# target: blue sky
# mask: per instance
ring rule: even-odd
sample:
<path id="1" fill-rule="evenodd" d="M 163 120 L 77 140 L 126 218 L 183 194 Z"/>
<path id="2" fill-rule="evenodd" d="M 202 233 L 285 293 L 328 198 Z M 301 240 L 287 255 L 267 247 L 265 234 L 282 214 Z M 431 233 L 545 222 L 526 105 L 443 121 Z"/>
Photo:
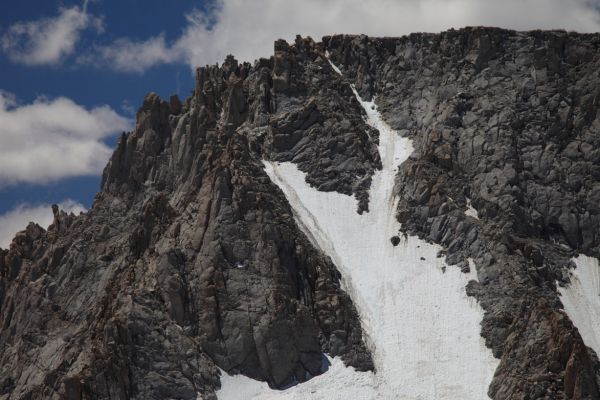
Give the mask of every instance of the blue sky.
<path id="1" fill-rule="evenodd" d="M 185 64 L 174 64 L 157 66 L 149 69 L 144 73 L 117 73 L 110 69 L 91 65 L 79 66 L 69 65 L 76 61 L 76 57 L 68 57 L 64 64 L 24 66 L 20 63 L 13 63 L 5 56 L 0 58 L 0 88 L 17 95 L 20 101 L 27 103 L 42 95 L 50 97 L 66 96 L 87 107 L 106 104 L 123 113 L 122 104 L 126 102 L 135 108 L 148 91 L 153 91 L 165 96 L 175 93 L 186 97 L 192 87 L 192 74 L 189 66 Z M 179 36 L 186 22 L 185 14 L 194 8 L 202 7 L 205 3 L 180 0 L 169 1 L 167 8 L 165 0 L 102 0 L 88 3 L 88 11 L 102 17 L 105 32 L 99 34 L 88 29 L 82 32 L 78 48 L 83 53 L 88 46 L 109 44 L 117 38 L 124 37 L 142 40 L 163 31 L 167 39 L 172 40 Z M 60 7 L 65 8 L 83 6 L 81 1 L 60 1 L 21 0 L 12 4 L 0 16 L 0 32 L 6 31 L 9 26 L 19 21 L 29 21 L 56 16 Z"/>
<path id="2" fill-rule="evenodd" d="M 67 210 L 78 211 L 89 208 L 99 187 L 100 175 L 119 134 L 132 128 L 135 112 L 146 93 L 153 91 L 164 97 L 175 93 L 185 99 L 193 88 L 193 72 L 197 66 L 221 61 L 230 53 L 245 61 L 271 55 L 274 39 L 292 39 L 296 34 L 309 35 L 317 39 L 326 34 L 345 33 L 397 36 L 416 31 L 434 32 L 471 25 L 499 26 L 514 29 L 561 28 L 593 33 L 600 29 L 599 0 L 391 0 L 197 0 L 21 0 L 5 6 L 0 18 L 0 247 L 6 247 L 13 235 L 31 220 L 46 226 L 51 220 L 50 204 L 57 203 Z"/>

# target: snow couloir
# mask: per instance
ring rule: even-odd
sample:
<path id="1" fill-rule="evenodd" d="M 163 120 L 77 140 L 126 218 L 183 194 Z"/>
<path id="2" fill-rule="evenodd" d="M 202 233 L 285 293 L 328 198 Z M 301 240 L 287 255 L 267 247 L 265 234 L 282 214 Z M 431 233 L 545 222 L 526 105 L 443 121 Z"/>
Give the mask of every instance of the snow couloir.
<path id="1" fill-rule="evenodd" d="M 394 195 L 394 184 L 398 166 L 407 159 L 413 150 L 411 140 L 401 137 L 383 121 L 374 103 L 364 101 L 354 92 L 367 114 L 367 123 L 380 131 L 378 150 L 384 167 L 373 175 L 369 196 L 369 211 L 358 215 L 356 198 L 347 195 L 317 191 L 306 183 L 304 174 L 292 163 L 279 163 L 264 161 L 265 169 L 271 180 L 281 188 L 291 205 L 298 225 L 317 247 L 331 258 L 342 274 L 342 283 L 357 307 L 368 346 L 373 354 L 376 372 L 358 372 L 335 359 L 327 372 L 304 383 L 283 391 L 271 390 L 266 384 L 241 376 L 221 375 L 222 389 L 216 394 L 221 400 L 244 399 L 357 399 L 467 399 L 480 400 L 487 397 L 487 391 L 498 363 L 480 336 L 482 311 L 476 301 L 466 295 L 465 286 L 470 279 L 477 279 L 475 270 L 470 274 L 463 274 L 457 268 L 445 267 L 444 261 L 436 256 L 441 248 L 414 237 L 403 237 L 395 247 L 389 239 L 399 233 L 400 225 L 395 217 L 397 201 Z"/>

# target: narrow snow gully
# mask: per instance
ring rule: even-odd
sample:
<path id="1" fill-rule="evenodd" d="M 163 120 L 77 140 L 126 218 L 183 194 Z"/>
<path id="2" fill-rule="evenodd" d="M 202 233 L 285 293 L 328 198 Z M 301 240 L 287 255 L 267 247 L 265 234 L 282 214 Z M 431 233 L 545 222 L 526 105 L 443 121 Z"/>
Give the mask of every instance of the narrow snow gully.
<path id="1" fill-rule="evenodd" d="M 297 223 L 317 247 L 330 256 L 342 275 L 344 288 L 352 298 L 358 310 L 369 347 L 373 354 L 376 372 L 358 372 L 334 358 L 330 371 L 285 391 L 271 391 L 265 384 L 243 377 L 222 375 L 223 389 L 217 393 L 219 399 L 424 399 L 467 399 L 480 400 L 487 397 L 487 391 L 498 363 L 480 336 L 480 324 L 483 312 L 475 300 L 466 295 L 465 286 L 470 279 L 477 279 L 475 272 L 463 275 L 457 268 L 447 267 L 437 254 L 441 248 L 414 237 L 403 237 L 396 246 L 389 240 L 399 233 L 400 226 L 395 217 L 397 202 L 393 192 L 398 167 L 413 151 L 411 140 L 401 137 L 383 121 L 374 102 L 363 101 L 354 89 L 355 95 L 365 110 L 368 124 L 379 130 L 379 148 L 383 169 L 374 173 L 369 194 L 369 212 L 358 215 L 356 198 L 342 194 L 320 192 L 306 184 L 304 173 L 298 170 L 295 164 L 264 161 L 265 169 L 271 180 L 281 188 L 292 206 Z M 232 396 L 236 386 L 245 390 L 241 397 Z"/>

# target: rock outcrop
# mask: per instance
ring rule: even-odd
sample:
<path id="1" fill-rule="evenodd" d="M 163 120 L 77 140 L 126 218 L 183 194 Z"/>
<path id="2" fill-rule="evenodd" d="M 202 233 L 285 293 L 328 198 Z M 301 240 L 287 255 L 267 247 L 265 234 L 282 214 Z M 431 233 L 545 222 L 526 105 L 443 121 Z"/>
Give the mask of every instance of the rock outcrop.
<path id="1" fill-rule="evenodd" d="M 319 42 L 298 37 L 293 44 L 277 40 L 273 57 L 241 65 L 230 55 L 222 65 L 198 68 L 195 93 L 184 101 L 148 95 L 138 113 L 135 131 L 123 134 L 102 178 L 102 187 L 90 211 L 76 217 L 54 208 L 54 221 L 47 231 L 32 223 L 16 236 L 8 250 L 0 250 L 0 399 L 178 399 L 212 398 L 219 385 L 219 369 L 268 382 L 274 388 L 283 388 L 324 372 L 324 352 L 362 371 L 374 368 L 351 297 L 342 290 L 338 268 L 313 245 L 297 226 L 285 197 L 264 172 L 261 160 L 292 161 L 307 175 L 307 181 L 319 190 L 353 194 L 359 200 L 357 213 L 369 210 L 368 190 L 374 171 L 382 167 L 377 150 L 378 133 L 365 123 L 351 85 L 365 98 L 374 98 L 389 125 L 414 139 L 415 151 L 397 176 L 398 217 L 406 233 L 443 245 L 447 262 L 466 272 L 474 259 L 480 282 L 471 281 L 466 290 L 486 309 L 481 334 L 501 362 L 488 394 L 494 399 L 600 399 L 600 362 L 562 310 L 555 285 L 567 283 L 570 257 L 579 252 L 600 257 L 599 92 L 600 36 L 560 32 L 517 32 L 488 28 L 470 28 L 438 34 L 416 34 L 396 39 L 338 35 Z M 477 210 L 478 219 L 464 214 L 468 203 Z M 344 74 L 340 77 L 329 63 L 326 53 Z"/>

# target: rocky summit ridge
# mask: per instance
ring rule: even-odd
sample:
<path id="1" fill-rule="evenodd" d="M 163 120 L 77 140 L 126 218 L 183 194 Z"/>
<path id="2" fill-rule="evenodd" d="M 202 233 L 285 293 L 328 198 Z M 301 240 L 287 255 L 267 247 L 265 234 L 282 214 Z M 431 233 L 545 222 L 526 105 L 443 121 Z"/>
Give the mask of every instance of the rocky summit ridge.
<path id="1" fill-rule="evenodd" d="M 16 236 L 8 249 L 0 251 L 0 399 L 180 399 L 215 399 L 221 370 L 268 382 L 271 387 L 280 390 L 324 372 L 323 352 L 362 372 L 375 369 L 353 301 L 341 286 L 339 269 L 300 230 L 285 196 L 266 174 L 261 160 L 292 161 L 303 171 L 309 184 L 322 191 L 356 195 L 359 213 L 368 212 L 371 176 L 382 167 L 377 147 L 379 133 L 366 123 L 352 87 L 365 99 L 374 99 L 388 125 L 413 139 L 415 151 L 401 166 L 394 185 L 399 199 L 397 215 L 404 232 L 441 245 L 448 266 L 468 272 L 472 258 L 480 280 L 470 282 L 465 290 L 485 309 L 481 334 L 500 362 L 488 392 L 491 399 L 600 399 L 600 363 L 562 308 L 557 286 L 568 285 L 572 257 L 580 253 L 600 258 L 600 50 L 600 35 L 547 31 L 518 32 L 492 28 L 469 28 L 434 34 L 417 34 L 396 38 L 339 35 L 324 37 L 321 42 L 299 37 L 291 44 L 279 39 L 272 57 L 241 65 L 230 55 L 223 64 L 198 68 L 195 91 L 185 101 L 148 94 L 138 112 L 135 130 L 123 135 L 103 174 L 101 188 L 89 212 L 76 216 L 54 208 L 54 223 L 46 230 L 32 223 Z M 471 204 L 478 217 L 464 213 Z M 340 68 L 339 76 L 329 61 Z"/>

